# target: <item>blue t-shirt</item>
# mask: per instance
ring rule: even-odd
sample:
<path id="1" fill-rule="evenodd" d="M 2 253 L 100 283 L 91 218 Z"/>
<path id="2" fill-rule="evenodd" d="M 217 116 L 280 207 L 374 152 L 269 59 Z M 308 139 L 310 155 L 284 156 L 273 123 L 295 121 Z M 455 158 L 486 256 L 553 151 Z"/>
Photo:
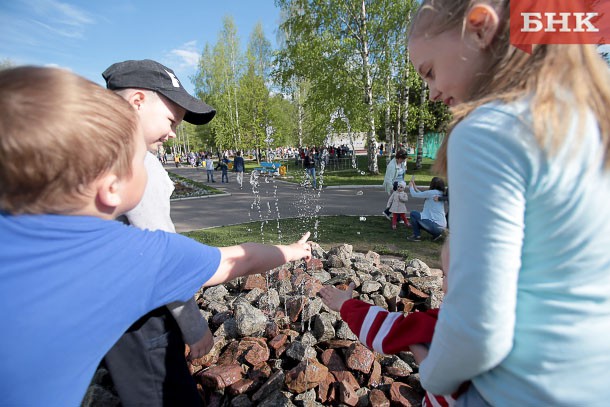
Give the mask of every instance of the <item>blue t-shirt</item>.
<path id="1" fill-rule="evenodd" d="M 0 405 L 73 406 L 79 405 L 98 363 L 115 342 L 134 321 L 149 311 L 172 301 L 187 301 L 217 270 L 220 260 L 220 249 L 205 246 L 183 236 L 160 231 L 150 232 L 116 222 L 85 216 L 37 215 L 10 216 L 0 213 L 0 325 L 5 333 L 0 337 Z"/>

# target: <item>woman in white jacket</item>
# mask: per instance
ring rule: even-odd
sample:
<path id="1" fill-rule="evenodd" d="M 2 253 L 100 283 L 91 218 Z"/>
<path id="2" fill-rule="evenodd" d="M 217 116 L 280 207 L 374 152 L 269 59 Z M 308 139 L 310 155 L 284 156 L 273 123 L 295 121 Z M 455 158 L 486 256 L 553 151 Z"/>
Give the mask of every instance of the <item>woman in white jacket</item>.
<path id="1" fill-rule="evenodd" d="M 406 165 L 407 155 L 404 150 L 398 150 L 395 157 L 387 164 L 383 185 L 388 195 L 391 195 L 393 191 L 396 191 L 398 182 L 403 181 L 406 174 Z M 382 213 L 388 220 L 391 220 L 391 215 L 390 208 L 386 208 Z"/>

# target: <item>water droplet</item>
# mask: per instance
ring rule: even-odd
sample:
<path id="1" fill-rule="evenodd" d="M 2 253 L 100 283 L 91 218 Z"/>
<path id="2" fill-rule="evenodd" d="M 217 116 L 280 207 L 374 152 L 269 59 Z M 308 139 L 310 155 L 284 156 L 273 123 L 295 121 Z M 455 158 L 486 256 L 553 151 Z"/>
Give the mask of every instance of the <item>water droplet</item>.
<path id="1" fill-rule="evenodd" d="M 356 195 L 358 196 L 362 196 L 363 195 L 363 191 L 357 191 Z"/>
<path id="2" fill-rule="evenodd" d="M 366 217 L 362 216 L 358 219 L 362 222 L 365 222 L 366 221 Z"/>

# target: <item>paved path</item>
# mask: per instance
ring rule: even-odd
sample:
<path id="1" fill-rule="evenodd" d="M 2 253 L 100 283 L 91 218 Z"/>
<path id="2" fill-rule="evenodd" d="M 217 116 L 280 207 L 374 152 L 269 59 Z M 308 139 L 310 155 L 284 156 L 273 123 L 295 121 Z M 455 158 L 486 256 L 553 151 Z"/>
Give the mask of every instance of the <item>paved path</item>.
<path id="1" fill-rule="evenodd" d="M 171 202 L 171 216 L 178 232 L 182 232 L 219 226 L 245 223 L 255 221 L 283 218 L 336 215 L 373 216 L 380 216 L 388 200 L 388 196 L 381 186 L 361 186 L 325 187 L 321 190 L 315 190 L 271 177 L 261 177 L 252 186 L 250 174 L 244 174 L 243 190 L 239 188 L 234 173 L 229 173 L 230 183 L 220 183 L 220 172 L 215 172 L 215 183 L 209 184 L 227 194 L 209 196 L 204 198 L 177 200 Z M 206 170 L 185 167 L 177 168 L 167 165 L 166 169 L 184 177 L 205 183 L 207 179 Z M 409 210 L 422 210 L 424 200 L 410 197 L 408 205 Z"/>

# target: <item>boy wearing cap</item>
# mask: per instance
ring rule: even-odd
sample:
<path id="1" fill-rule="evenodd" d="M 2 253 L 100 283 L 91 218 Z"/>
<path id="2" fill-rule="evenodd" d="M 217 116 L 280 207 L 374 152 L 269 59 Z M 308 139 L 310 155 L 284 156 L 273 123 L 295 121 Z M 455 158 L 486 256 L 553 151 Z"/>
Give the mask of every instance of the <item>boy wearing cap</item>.
<path id="1" fill-rule="evenodd" d="M 311 256 L 306 234 L 295 244 L 274 246 L 250 243 L 222 248 L 206 246 L 175 233 L 143 230 L 113 221 L 117 216 L 134 208 L 142 197 L 148 179 L 144 163 L 146 148 L 136 111 L 122 98 L 68 71 L 54 68 L 20 67 L 0 71 L 0 157 L 0 225 L 0 324 L 5 332 L 0 337 L 0 405 L 74 406 L 79 404 L 101 358 L 132 323 L 147 312 L 172 301 L 188 301 L 201 285 L 210 286 L 238 277 L 263 272 L 287 262 Z"/>
<path id="2" fill-rule="evenodd" d="M 182 406 L 201 406 L 201 398 L 187 365 L 185 357 L 185 342 L 190 345 L 190 359 L 202 357 L 210 351 L 213 345 L 213 337 L 195 301 L 193 297 L 187 303 L 175 303 L 153 310 L 134 323 L 108 353 L 104 361 L 122 403 L 126 405 L 145 403 L 150 406 L 166 404 L 171 401 Z M 212 120 L 216 112 L 213 108 L 188 94 L 172 70 L 153 60 L 129 60 L 111 65 L 102 75 L 106 81 L 107 87 L 122 96 L 138 112 L 148 150 L 145 160 L 148 180 L 141 202 L 125 215 L 128 224 L 144 229 L 176 232 L 170 216 L 170 198 L 175 186 L 166 171 L 154 155 L 166 140 L 176 137 L 176 128 L 183 119 L 191 124 L 204 124 Z"/>

